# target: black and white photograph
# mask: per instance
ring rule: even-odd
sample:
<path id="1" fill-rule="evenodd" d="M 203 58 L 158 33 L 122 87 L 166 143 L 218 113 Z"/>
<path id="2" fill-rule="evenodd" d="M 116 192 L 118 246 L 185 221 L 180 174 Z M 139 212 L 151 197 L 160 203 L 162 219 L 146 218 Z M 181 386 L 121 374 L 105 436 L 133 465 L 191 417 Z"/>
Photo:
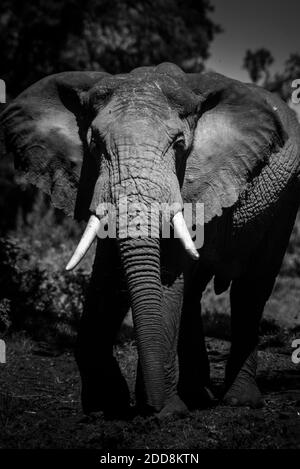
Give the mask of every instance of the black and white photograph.
<path id="1" fill-rule="evenodd" d="M 91 468 L 117 464 L 128 467 L 146 464 L 201 464 L 205 450 L 300 450 L 300 0 L 1 0 L 0 7 L 0 462 L 5 453 L 22 461 L 59 462 L 82 463 Z"/>

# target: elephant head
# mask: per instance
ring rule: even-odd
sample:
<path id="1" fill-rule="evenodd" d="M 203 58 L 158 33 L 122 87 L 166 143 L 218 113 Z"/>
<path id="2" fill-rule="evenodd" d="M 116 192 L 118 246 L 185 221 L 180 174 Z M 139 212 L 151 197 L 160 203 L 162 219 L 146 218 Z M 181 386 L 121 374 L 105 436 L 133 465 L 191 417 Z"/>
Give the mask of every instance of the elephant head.
<path id="1" fill-rule="evenodd" d="M 158 66 L 137 69 L 128 74 L 114 76 L 98 72 L 69 72 L 47 77 L 25 91 L 7 107 L 1 117 L 8 150 L 14 153 L 16 166 L 24 172 L 28 180 L 50 195 L 54 205 L 79 219 L 89 220 L 86 230 L 68 266 L 72 268 L 80 261 L 104 223 L 103 213 L 98 212 L 103 203 L 117 205 L 125 195 L 127 202 L 127 215 L 129 219 L 136 216 L 136 203 L 147 209 L 151 204 L 164 203 L 176 207 L 170 220 L 186 251 L 196 259 L 198 255 L 181 214 L 183 201 L 205 203 L 205 223 L 222 214 L 222 208 L 233 206 L 249 180 L 262 166 L 276 145 L 280 147 L 285 139 L 279 119 L 268 103 L 253 90 L 217 74 L 186 74 L 173 64 L 162 64 Z M 163 404 L 163 372 L 161 316 L 162 292 L 160 268 L 160 248 L 159 237 L 143 236 L 138 238 L 120 237 L 117 226 L 116 236 L 130 295 L 140 357 L 149 406 L 159 411 Z"/>

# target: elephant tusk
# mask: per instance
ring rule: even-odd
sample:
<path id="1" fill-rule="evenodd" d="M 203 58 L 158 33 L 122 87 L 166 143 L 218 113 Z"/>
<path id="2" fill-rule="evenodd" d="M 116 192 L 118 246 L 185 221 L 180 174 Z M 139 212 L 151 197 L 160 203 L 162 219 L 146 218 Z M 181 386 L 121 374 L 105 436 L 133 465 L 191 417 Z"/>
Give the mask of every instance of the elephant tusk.
<path id="1" fill-rule="evenodd" d="M 73 255 L 67 265 L 65 270 L 69 271 L 73 269 L 78 265 L 85 255 L 89 249 L 95 239 L 101 224 L 100 220 L 94 215 L 91 215 L 85 230 L 79 243 Z"/>
<path id="2" fill-rule="evenodd" d="M 174 233 L 176 238 L 179 238 L 184 248 L 191 257 L 195 260 L 199 258 L 199 255 L 195 246 L 194 242 L 193 242 L 185 222 L 182 212 L 180 211 L 181 212 L 177 212 L 172 221 L 174 229 Z"/>

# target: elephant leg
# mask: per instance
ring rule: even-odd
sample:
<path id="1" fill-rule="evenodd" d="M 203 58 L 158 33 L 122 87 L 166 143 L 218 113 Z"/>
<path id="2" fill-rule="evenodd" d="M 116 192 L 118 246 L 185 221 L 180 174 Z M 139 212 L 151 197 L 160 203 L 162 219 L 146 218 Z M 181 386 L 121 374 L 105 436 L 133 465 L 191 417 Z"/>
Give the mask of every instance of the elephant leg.
<path id="1" fill-rule="evenodd" d="M 231 328 L 232 342 L 230 354 L 226 369 L 225 384 L 226 393 L 224 399 L 225 403 L 236 406 L 249 405 L 255 408 L 263 405 L 263 400 L 255 380 L 257 364 L 257 347 L 259 336 L 259 326 L 265 304 L 270 296 L 286 250 L 298 208 L 299 194 L 290 193 L 286 204 L 271 225 L 260 248 L 253 259 L 248 273 L 239 279 L 233 281 L 230 294 L 231 304 Z"/>
<path id="2" fill-rule="evenodd" d="M 106 239 L 98 243 L 93 270 L 85 301 L 84 309 L 79 330 L 75 353 L 76 360 L 80 371 L 82 382 L 82 401 L 83 411 L 87 414 L 94 411 L 103 411 L 107 417 L 126 416 L 129 410 L 130 398 L 127 384 L 121 373 L 117 362 L 113 354 L 113 346 L 115 339 L 129 306 L 129 302 L 120 267 L 118 252 L 113 240 Z"/>
<path id="3" fill-rule="evenodd" d="M 225 385 L 226 393 L 224 398 L 224 402 L 229 405 L 238 406 L 248 405 L 255 408 L 263 405 L 263 400 L 256 383 L 257 355 L 257 347 L 259 335 L 259 326 L 265 304 L 271 293 L 275 281 L 275 277 L 259 277 L 254 275 L 250 277 L 244 277 L 237 280 L 233 281 L 230 293 L 231 307 L 231 339 L 232 341 L 230 355 L 226 366 Z"/>
<path id="4" fill-rule="evenodd" d="M 182 313 L 179 336 L 178 350 L 179 368 L 179 375 L 178 392 L 180 396 L 190 409 L 205 407 L 211 403 L 213 396 L 209 390 L 210 382 L 210 375 L 209 362 L 205 342 L 201 313 L 201 300 L 202 294 L 212 276 L 210 272 L 198 268 L 193 274 L 185 290 Z"/>

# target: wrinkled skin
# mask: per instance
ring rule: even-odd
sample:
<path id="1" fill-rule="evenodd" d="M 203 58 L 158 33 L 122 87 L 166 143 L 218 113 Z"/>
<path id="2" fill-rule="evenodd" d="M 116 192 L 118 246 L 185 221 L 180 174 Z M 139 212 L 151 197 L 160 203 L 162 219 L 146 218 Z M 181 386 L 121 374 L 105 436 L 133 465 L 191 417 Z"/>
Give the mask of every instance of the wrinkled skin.
<path id="1" fill-rule="evenodd" d="M 117 205 L 123 196 L 127 196 L 129 219 L 136 217 L 133 205 L 138 202 L 147 208 L 152 203 L 176 204 L 178 211 L 184 202 L 205 203 L 205 241 L 198 261 L 190 259 L 178 239 L 120 237 L 117 226 L 117 239 L 99 240 L 75 354 L 82 378 L 82 402 L 85 413 L 103 409 L 108 416 L 129 415 L 129 391 L 112 352 L 115 337 L 128 308 L 132 307 L 139 357 L 136 390 L 137 409 L 142 413 L 159 415 L 184 414 L 187 410 L 207 404 L 210 399 L 209 367 L 202 330 L 200 300 L 208 282 L 214 277 L 215 292 L 220 293 L 230 287 L 232 318 L 232 347 L 227 366 L 224 399 L 227 404 L 261 406 L 262 399 L 255 381 L 258 329 L 264 306 L 270 295 L 286 248 L 299 203 L 299 166 L 300 136 L 299 127 L 291 111 L 278 98 L 259 88 L 239 83 L 217 74 L 185 74 L 175 65 L 162 63 L 159 67 L 140 68 L 126 75 L 112 76 L 104 73 L 72 72 L 48 77 L 25 91 L 2 113 L 1 122 L 8 149 L 14 153 L 16 164 L 26 174 L 29 181 L 51 195 L 53 204 L 79 219 L 88 219 L 90 213 L 98 215 L 99 204 L 107 202 Z M 178 350 L 179 380 L 177 380 L 176 359 Z"/>

